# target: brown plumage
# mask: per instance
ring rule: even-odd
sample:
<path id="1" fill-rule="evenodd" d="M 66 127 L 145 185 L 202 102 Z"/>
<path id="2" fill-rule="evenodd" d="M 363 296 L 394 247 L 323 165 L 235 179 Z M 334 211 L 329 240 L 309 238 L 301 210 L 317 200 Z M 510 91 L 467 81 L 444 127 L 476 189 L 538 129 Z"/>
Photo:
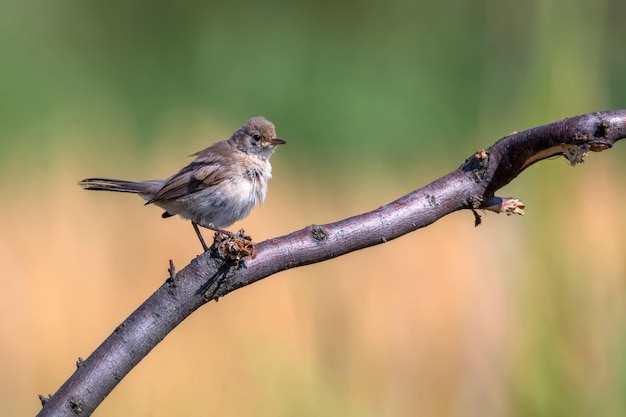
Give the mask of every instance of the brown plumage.
<path id="1" fill-rule="evenodd" d="M 247 216 L 255 205 L 264 201 L 272 169 L 269 160 L 276 147 L 286 142 L 276 136 L 274 125 L 263 117 L 256 117 L 249 120 L 232 134 L 230 139 L 216 143 L 192 155 L 196 159 L 169 178 L 138 182 L 100 178 L 91 178 L 80 181 L 79 185 L 85 189 L 137 193 L 149 204 L 153 204 L 166 210 L 163 217 L 178 215 L 186 219 L 190 219 L 205 249 L 207 248 L 196 225 L 230 234 L 222 229 Z"/>

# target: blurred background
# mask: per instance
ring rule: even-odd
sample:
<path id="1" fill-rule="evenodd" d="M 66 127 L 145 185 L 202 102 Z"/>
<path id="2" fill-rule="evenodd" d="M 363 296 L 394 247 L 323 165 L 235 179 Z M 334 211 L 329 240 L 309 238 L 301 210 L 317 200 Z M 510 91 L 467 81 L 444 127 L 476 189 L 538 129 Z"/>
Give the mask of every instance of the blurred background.
<path id="1" fill-rule="evenodd" d="M 75 182 L 93 175 L 136 180 L 168 176 L 188 162 L 188 155 L 226 137 L 250 117 L 262 114 L 275 123 L 279 135 L 289 142 L 273 156 L 274 174 L 266 203 L 231 229 L 243 227 L 258 241 L 374 209 L 457 168 L 467 156 L 509 133 L 592 111 L 626 107 L 626 3 L 618 0 L 492 0 L 295 2 L 282 0 L 221 2 L 87 1 L 0 0 L 0 187 L 2 197 L 0 224 L 0 402 L 3 416 L 32 416 L 41 408 L 36 395 L 54 393 L 74 370 L 77 357 L 86 358 L 105 337 L 167 278 L 168 258 L 180 269 L 202 251 L 190 224 L 177 218 L 162 220 L 161 211 L 130 195 L 83 192 Z M 485 214 L 482 227 L 474 228 L 471 212 L 455 213 L 422 230 L 386 244 L 320 264 L 280 273 L 205 306 L 184 322 L 123 380 L 94 415 L 188 416 L 195 415 L 260 416 L 623 416 L 626 412 L 626 189 L 625 147 L 621 143 L 607 153 L 589 155 L 584 164 L 572 169 L 562 157 L 536 164 L 499 194 L 521 198 L 528 206 L 524 218 Z"/>

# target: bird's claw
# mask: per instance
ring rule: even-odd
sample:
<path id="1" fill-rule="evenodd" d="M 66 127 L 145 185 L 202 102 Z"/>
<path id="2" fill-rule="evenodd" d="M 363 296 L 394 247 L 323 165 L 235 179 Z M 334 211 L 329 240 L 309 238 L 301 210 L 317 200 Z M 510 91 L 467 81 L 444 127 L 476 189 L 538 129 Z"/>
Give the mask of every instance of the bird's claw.
<path id="1" fill-rule="evenodd" d="M 230 233 L 228 234 L 217 232 L 214 237 L 214 246 L 221 257 L 231 261 L 238 261 L 247 256 L 255 256 L 255 250 L 254 245 L 250 236 L 246 235 L 244 230 L 240 229 L 236 234 Z"/>

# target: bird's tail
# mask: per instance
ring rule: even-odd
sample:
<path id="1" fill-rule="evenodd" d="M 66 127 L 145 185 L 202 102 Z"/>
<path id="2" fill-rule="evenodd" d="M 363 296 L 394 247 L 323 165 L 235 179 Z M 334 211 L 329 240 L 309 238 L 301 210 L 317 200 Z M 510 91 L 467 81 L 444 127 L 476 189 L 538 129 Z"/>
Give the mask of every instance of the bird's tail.
<path id="1" fill-rule="evenodd" d="M 80 181 L 78 184 L 84 189 L 89 190 L 98 190 L 133 193 L 145 193 L 147 191 L 146 183 L 102 178 L 91 178 Z"/>

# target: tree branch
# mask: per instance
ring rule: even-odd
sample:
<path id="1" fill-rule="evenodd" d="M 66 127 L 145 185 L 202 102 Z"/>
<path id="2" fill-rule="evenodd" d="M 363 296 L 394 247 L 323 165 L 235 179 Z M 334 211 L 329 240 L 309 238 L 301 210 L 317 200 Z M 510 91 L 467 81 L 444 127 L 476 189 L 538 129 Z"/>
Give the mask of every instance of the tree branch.
<path id="1" fill-rule="evenodd" d="M 477 225 L 481 219 L 475 210 L 479 209 L 523 215 L 524 204 L 515 199 L 495 197 L 494 193 L 506 185 L 532 164 L 555 155 L 563 155 L 575 166 L 590 151 L 598 152 L 612 147 L 615 142 L 626 137 L 626 109 L 582 115 L 506 136 L 487 149 L 478 151 L 453 172 L 378 209 L 330 224 L 312 225 L 284 236 L 264 241 L 255 245 L 255 255 L 232 261 L 224 261 L 214 243 L 211 251 L 200 255 L 177 274 L 170 265 L 169 279 L 134 312 L 85 360 L 79 358 L 76 371 L 51 398 L 40 397 L 44 405 L 38 416 L 59 416 L 90 415 L 128 372 L 142 359 L 173 329 L 200 306 L 240 288 L 281 271 L 337 257 L 350 252 L 383 243 L 429 225 L 447 214 L 463 209 L 474 210 Z"/>

